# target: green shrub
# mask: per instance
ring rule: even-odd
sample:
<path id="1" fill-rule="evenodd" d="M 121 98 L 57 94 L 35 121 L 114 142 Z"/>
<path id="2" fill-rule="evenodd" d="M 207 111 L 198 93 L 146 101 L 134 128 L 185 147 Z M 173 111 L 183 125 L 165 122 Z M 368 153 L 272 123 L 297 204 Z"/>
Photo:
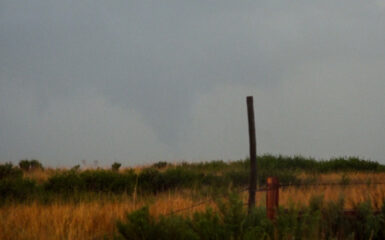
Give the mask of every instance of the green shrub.
<path id="1" fill-rule="evenodd" d="M 159 162 L 153 164 L 152 167 L 154 168 L 161 169 L 167 167 L 169 164 L 168 163 L 163 161 L 159 161 Z"/>
<path id="2" fill-rule="evenodd" d="M 144 240 L 167 240 L 171 239 L 178 240 L 199 240 L 198 236 L 190 227 L 187 220 L 179 216 L 160 217 L 158 220 L 150 216 L 148 208 L 145 207 L 126 215 L 126 222 L 117 221 L 117 228 L 121 236 L 116 239 Z"/>
<path id="3" fill-rule="evenodd" d="M 378 163 L 378 162 L 360 159 L 356 157 L 349 157 L 333 158 L 329 160 L 316 161 L 315 159 L 311 158 L 305 158 L 301 156 L 296 156 L 292 157 L 282 156 L 264 155 L 257 158 L 257 168 L 260 169 L 292 170 L 302 170 L 310 172 L 319 172 L 342 171 L 385 171 L 385 166 Z M 250 161 L 247 158 L 246 162 Z"/>
<path id="4" fill-rule="evenodd" d="M 147 207 L 126 215 L 126 219 L 117 223 L 118 231 L 120 235 L 119 239 L 193 239 L 212 240 L 216 239 L 231 240 L 273 239 L 384 239 L 384 231 L 382 227 L 384 223 L 385 204 L 380 215 L 375 216 L 369 202 L 358 204 L 355 208 L 357 216 L 346 216 L 343 211 L 344 201 L 342 197 L 336 202 L 323 203 L 323 197 L 313 197 L 308 206 L 297 208 L 293 206 L 286 210 L 280 208 L 274 223 L 267 219 L 265 208 L 255 208 L 248 215 L 243 203 L 237 195 L 230 194 L 227 201 L 217 202 L 219 211 L 214 211 L 209 208 L 202 212 L 194 213 L 192 217 L 183 217 L 171 215 L 155 218 L 150 215 Z"/>
<path id="5" fill-rule="evenodd" d="M 162 190 L 174 189 L 180 187 L 186 187 L 191 188 L 201 182 L 203 177 L 204 177 L 204 174 L 192 170 L 186 169 L 182 167 L 178 167 L 176 168 L 172 168 L 168 169 L 162 174 L 163 176 L 163 183 Z"/>
<path id="6" fill-rule="evenodd" d="M 213 161 L 205 162 L 191 164 L 192 167 L 201 171 L 217 172 L 225 170 L 229 168 L 229 164 L 221 160 L 217 160 Z"/>
<path id="7" fill-rule="evenodd" d="M 66 195 L 70 195 L 76 192 L 84 191 L 86 186 L 84 181 L 77 172 L 73 171 L 66 171 L 68 172 L 59 173 L 54 175 L 47 180 L 44 185 L 44 189 L 49 192 L 58 193 Z"/>
<path id="8" fill-rule="evenodd" d="M 22 172 L 21 170 L 14 167 L 12 163 L 6 163 L 4 164 L 0 164 L 0 181 L 4 179 L 10 179 L 21 178 L 22 176 Z"/>
<path id="9" fill-rule="evenodd" d="M 222 216 L 222 220 L 224 227 L 226 230 L 226 234 L 227 238 L 234 239 L 242 239 L 246 229 L 245 228 L 246 217 L 247 215 L 246 210 L 242 201 L 238 195 L 230 194 L 229 198 L 229 202 L 226 204 L 220 203 L 218 204 L 220 212 Z"/>
<path id="10" fill-rule="evenodd" d="M 145 207 L 126 215 L 126 222 L 124 223 L 120 221 L 117 222 L 117 228 L 123 239 L 141 240 L 148 239 L 154 239 L 158 236 L 160 231 L 157 227 L 154 219 L 150 216 L 148 208 Z"/>
<path id="11" fill-rule="evenodd" d="M 380 229 L 384 226 L 382 225 L 381 224 L 381 216 L 376 216 L 373 214 L 373 210 L 370 201 L 366 201 L 361 203 L 356 206 L 355 205 L 356 216 L 355 221 L 350 222 L 352 223 L 352 224 L 351 228 L 355 230 L 355 239 L 361 239 L 359 240 L 370 239 L 383 239 L 379 237 Z"/>
<path id="12" fill-rule="evenodd" d="M 25 201 L 29 199 L 34 195 L 36 194 L 38 189 L 35 181 L 28 179 L 16 178 L 18 179 L 9 179 L 1 180 L 0 183 L 0 203 L 11 200 L 12 201 Z"/>
<path id="13" fill-rule="evenodd" d="M 128 193 L 132 193 L 134 187 L 135 179 L 136 178 L 133 172 L 127 172 L 123 174 L 118 173 L 113 171 L 103 170 L 88 170 L 80 173 L 79 177 L 84 184 L 85 191 L 100 192 L 104 192 L 121 193 L 125 192 Z"/>
<path id="14" fill-rule="evenodd" d="M 119 171 L 120 166 L 121 168 L 121 163 L 115 162 L 111 165 L 111 169 L 114 171 Z"/>
<path id="15" fill-rule="evenodd" d="M 19 163 L 20 170 L 21 169 L 25 171 L 29 171 L 30 169 L 30 164 L 29 160 L 21 160 Z"/>
<path id="16" fill-rule="evenodd" d="M 151 168 L 146 168 L 139 174 L 138 179 L 138 187 L 140 191 L 145 193 L 148 192 L 156 193 L 164 189 L 162 189 L 162 188 L 164 184 L 164 180 L 162 175 L 157 169 Z"/>
<path id="17" fill-rule="evenodd" d="M 209 208 L 204 212 L 200 212 L 194 213 L 192 217 L 184 217 L 172 215 L 155 218 L 150 215 L 147 207 L 141 209 L 128 214 L 124 222 L 120 221 L 117 224 L 117 228 L 120 235 L 117 239 L 130 239 L 134 240 L 139 239 L 177 239 L 191 239 L 214 240 L 218 239 L 229 240 L 254 239 L 268 239 L 272 236 L 273 230 L 273 224 L 266 218 L 266 214 L 264 210 L 259 208 L 249 214 L 247 214 L 242 202 L 237 195 L 230 194 L 229 202 L 218 202 L 220 212 L 215 212 Z"/>
<path id="18" fill-rule="evenodd" d="M 215 189 L 222 188 L 227 188 L 230 182 L 229 178 L 226 176 L 221 176 L 215 175 L 212 173 L 209 173 L 205 174 L 201 174 L 197 177 L 199 177 L 199 184 L 202 186 L 208 186 Z"/>
<path id="19" fill-rule="evenodd" d="M 380 209 L 380 214 L 376 216 L 379 222 L 380 226 L 385 226 L 385 199 L 383 199 L 382 205 Z M 383 227 L 381 227 L 377 235 L 377 239 L 385 239 L 385 228 Z"/>
<path id="20" fill-rule="evenodd" d="M 271 236 L 273 226 L 270 221 L 266 219 L 265 212 L 260 210 L 247 214 L 242 202 L 236 195 L 230 195 L 230 202 L 222 203 L 218 203 L 220 207 L 220 212 L 214 212 L 209 208 L 204 212 L 197 212 L 191 217 L 184 217 L 172 215 L 166 216 L 162 216 L 157 219 L 150 215 L 147 207 L 138 210 L 126 215 L 125 222 L 119 221 L 117 224 L 117 228 L 120 235 L 117 239 L 130 239 L 134 240 L 141 239 L 146 239 L 150 240 L 155 239 L 177 239 L 193 239 L 212 240 L 221 239 L 225 240 L 256 239 L 252 237 L 258 236 L 263 237 L 258 239 L 267 239 L 266 236 Z"/>
<path id="21" fill-rule="evenodd" d="M 79 164 L 74 166 L 69 170 L 71 171 L 75 171 L 75 172 L 80 170 L 80 165 Z"/>
<path id="22" fill-rule="evenodd" d="M 336 238 L 340 239 L 349 235 L 349 229 L 348 231 L 349 224 L 348 220 L 344 214 L 344 200 L 341 196 L 338 201 L 334 202 L 329 202 L 325 205 L 322 213 L 323 215 L 321 227 L 322 227 L 321 231 L 322 231 L 327 239 Z"/>
<path id="23" fill-rule="evenodd" d="M 154 239 L 167 240 L 171 239 L 180 240 L 198 240 L 200 239 L 195 231 L 191 228 L 191 224 L 189 219 L 185 219 L 181 216 L 171 215 L 172 216 L 160 217 L 158 222 L 157 223 L 158 229 L 160 229 L 159 236 Z"/>
<path id="24" fill-rule="evenodd" d="M 43 169 L 43 167 L 41 163 L 37 160 L 33 159 L 31 160 L 29 160 L 25 159 L 27 160 L 22 160 L 19 162 L 19 166 L 21 170 L 27 171 L 39 169 Z"/>
<path id="25" fill-rule="evenodd" d="M 88 170 L 83 172 L 69 171 L 62 173 L 57 174 L 49 178 L 47 182 L 45 183 L 44 188 L 47 191 L 55 193 L 59 193 L 67 195 L 72 194 L 76 192 L 90 192 L 113 193 L 121 193 L 125 192 L 130 194 L 133 190 L 136 177 L 133 171 L 128 171 L 122 174 L 115 172 L 107 170 Z"/>
<path id="26" fill-rule="evenodd" d="M 367 160 L 363 160 L 356 157 L 351 157 L 345 158 L 347 157 L 343 158 L 337 158 L 331 159 L 328 161 L 322 161 L 317 164 L 319 164 L 319 168 L 322 172 L 339 171 L 384 171 L 384 166 L 380 164 L 377 162 Z"/>
<path id="27" fill-rule="evenodd" d="M 199 237 L 199 239 L 206 240 L 225 239 L 229 236 L 226 236 L 227 232 L 225 227 L 218 213 L 214 212 L 212 209 L 208 208 L 205 212 L 200 212 L 194 213 L 194 214 L 191 221 L 191 227 L 196 233 Z"/>
<path id="28" fill-rule="evenodd" d="M 31 170 L 40 169 L 44 169 L 43 166 L 38 160 L 33 159 L 31 160 L 30 161 L 30 168 Z"/>
<path id="29" fill-rule="evenodd" d="M 224 177 L 228 179 L 234 186 L 247 186 L 249 183 L 250 179 L 249 174 L 250 176 L 250 170 L 248 169 L 241 169 L 243 170 L 238 170 L 230 171 L 226 172 L 225 176 Z"/>

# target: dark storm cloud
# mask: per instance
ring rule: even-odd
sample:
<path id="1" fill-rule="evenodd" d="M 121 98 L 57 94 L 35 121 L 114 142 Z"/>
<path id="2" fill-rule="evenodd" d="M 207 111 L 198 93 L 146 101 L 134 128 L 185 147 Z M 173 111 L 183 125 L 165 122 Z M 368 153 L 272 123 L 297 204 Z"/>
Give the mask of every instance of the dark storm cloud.
<path id="1" fill-rule="evenodd" d="M 384 90 L 385 38 L 385 5 L 383 1 L 298 1 L 294 2 L 272 1 L 84 1 L 4 1 L 0 2 L 0 157 L 2 161 L 31 157 L 39 158 L 49 164 L 72 165 L 82 159 L 93 160 L 97 159 L 107 164 L 116 159 L 129 164 L 162 160 L 206 160 L 215 158 L 232 159 L 247 156 L 247 132 L 244 103 L 246 95 L 255 95 L 260 152 L 303 154 L 318 157 L 328 157 L 338 155 L 357 155 L 382 161 L 385 153 L 381 145 L 385 138 Z"/>

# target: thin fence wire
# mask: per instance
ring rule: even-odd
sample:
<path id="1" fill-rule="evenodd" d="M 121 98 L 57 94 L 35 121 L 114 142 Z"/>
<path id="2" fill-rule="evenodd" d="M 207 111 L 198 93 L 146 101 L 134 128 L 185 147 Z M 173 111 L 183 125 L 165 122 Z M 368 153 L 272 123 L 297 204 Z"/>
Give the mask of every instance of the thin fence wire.
<path id="1" fill-rule="evenodd" d="M 308 183 L 294 184 L 280 184 L 279 188 L 298 187 L 302 187 L 321 186 L 335 186 L 362 185 L 385 185 L 385 182 L 358 182 L 342 183 L 330 182 L 326 182 L 324 183 L 312 183 L 306 184 Z M 174 215 L 174 214 L 191 210 L 202 205 L 210 203 L 216 201 L 212 198 L 209 199 L 205 200 L 204 200 L 187 207 L 182 208 L 168 212 L 165 216 Z M 267 186 L 261 186 L 256 189 L 256 192 L 265 192 L 269 190 Z M 248 191 L 250 187 L 248 187 L 240 189 L 237 193 L 237 194 Z M 249 203 L 244 203 L 245 206 Z"/>
<path id="2" fill-rule="evenodd" d="M 280 184 L 280 188 L 297 187 L 303 187 L 322 186 L 340 186 L 359 185 L 368 185 L 366 186 L 375 185 L 384 185 L 385 183 L 385 182 L 351 182 L 347 183 L 339 182 L 338 183 L 334 182 L 325 182 L 323 183 L 311 183 L 293 184 Z"/>
<path id="3" fill-rule="evenodd" d="M 213 201 L 214 200 L 210 198 L 210 199 L 202 201 L 199 202 L 188 207 L 183 208 L 172 211 L 170 211 L 170 212 L 166 214 L 166 216 L 173 215 L 177 213 L 182 212 L 189 210 L 193 210 L 192 209 L 202 205 L 205 204 L 207 204 Z"/>

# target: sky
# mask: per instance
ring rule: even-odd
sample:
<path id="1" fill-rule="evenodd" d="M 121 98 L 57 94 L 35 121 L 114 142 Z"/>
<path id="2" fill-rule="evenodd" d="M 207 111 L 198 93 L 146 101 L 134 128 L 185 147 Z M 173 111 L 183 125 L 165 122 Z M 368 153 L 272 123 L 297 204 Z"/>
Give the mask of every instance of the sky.
<path id="1" fill-rule="evenodd" d="M 385 0 L 330 0 L 298 1 L 264 0 L 255 1 L 211 0 L 182 1 L 178 0 L 116 0 L 112 1 L 98 0 L 33 0 L 0 0 L 0 162 L 17 162 L 22 159 L 37 159 L 47 166 L 70 166 L 82 163 L 107 166 L 116 161 L 126 166 L 147 164 L 162 161 L 176 162 L 183 161 L 237 160 L 247 157 L 249 152 L 246 106 L 246 96 L 253 96 L 254 100 L 258 154 L 299 155 L 321 159 L 343 156 L 356 156 L 385 163 Z"/>

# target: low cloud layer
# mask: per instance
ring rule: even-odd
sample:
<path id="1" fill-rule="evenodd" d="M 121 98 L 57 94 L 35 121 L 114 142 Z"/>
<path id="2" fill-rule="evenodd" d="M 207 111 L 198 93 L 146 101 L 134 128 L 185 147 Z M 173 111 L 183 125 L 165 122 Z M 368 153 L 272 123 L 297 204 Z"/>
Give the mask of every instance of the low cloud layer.
<path id="1" fill-rule="evenodd" d="M 254 95 L 258 146 L 258 153 L 287 154 L 300 154 L 317 158 L 327 158 L 335 156 L 354 155 L 385 163 L 385 93 L 385 6 L 384 1 L 299 1 L 295 2 L 275 1 L 194 1 L 189 3 L 181 1 L 123 1 L 119 2 L 91 1 L 0 1 L 0 162 L 17 161 L 23 158 L 37 158 L 47 165 L 66 166 L 76 164 L 84 160 L 91 162 L 98 160 L 100 165 L 108 165 L 116 160 L 126 165 L 143 164 L 162 160 L 173 161 L 196 161 L 217 159 L 232 160 L 246 157 L 248 153 L 247 122 L 245 96 Z"/>

